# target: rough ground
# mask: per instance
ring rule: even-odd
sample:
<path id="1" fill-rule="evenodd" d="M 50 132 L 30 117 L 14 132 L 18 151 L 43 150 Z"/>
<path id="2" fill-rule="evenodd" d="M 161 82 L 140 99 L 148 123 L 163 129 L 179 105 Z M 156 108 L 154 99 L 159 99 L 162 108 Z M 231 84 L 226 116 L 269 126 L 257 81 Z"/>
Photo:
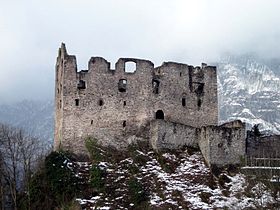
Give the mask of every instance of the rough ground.
<path id="1" fill-rule="evenodd" d="M 205 164 L 202 156 L 200 152 L 187 149 L 180 152 L 173 153 L 169 152 L 157 154 L 152 151 L 143 152 L 135 149 L 130 157 L 118 158 L 120 160 L 102 161 L 95 162 L 104 172 L 105 187 L 101 190 L 86 190 L 88 194 L 77 198 L 76 199 L 83 209 L 186 209 L 257 209 L 262 208 L 275 209 L 280 208 L 280 193 L 273 192 L 265 185 L 257 181 L 248 181 L 245 176 L 240 173 L 232 173 L 224 171 L 216 178 L 212 175 L 209 169 Z M 74 164 L 78 167 L 77 176 L 83 177 L 86 182 L 89 182 L 89 173 L 92 163 L 88 162 L 76 162 Z M 137 187 L 131 187 L 130 180 L 134 180 L 138 183 Z M 140 196 L 132 196 L 136 189 Z"/>

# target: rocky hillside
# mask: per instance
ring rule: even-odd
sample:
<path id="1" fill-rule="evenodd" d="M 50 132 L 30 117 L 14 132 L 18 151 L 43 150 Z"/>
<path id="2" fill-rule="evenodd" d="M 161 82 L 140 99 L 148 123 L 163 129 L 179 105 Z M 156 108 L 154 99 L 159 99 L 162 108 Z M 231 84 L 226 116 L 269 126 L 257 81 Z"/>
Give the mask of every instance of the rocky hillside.
<path id="1" fill-rule="evenodd" d="M 245 176 L 240 173 L 231 174 L 227 172 L 220 174 L 218 178 L 214 178 L 209 169 L 205 164 L 202 156 L 200 152 L 193 152 L 186 150 L 176 154 L 168 152 L 158 155 L 151 151 L 146 153 L 136 150 L 134 158 L 128 158 L 121 160 L 117 163 L 113 164 L 109 162 L 99 162 L 97 165 L 103 170 L 106 175 L 105 182 L 105 189 L 117 187 L 110 193 L 103 192 L 83 197 L 75 198 L 84 209 L 132 209 L 136 208 L 142 209 L 143 205 L 147 208 L 154 209 L 241 209 L 249 208 L 254 209 L 261 207 L 272 207 L 276 205 L 280 197 L 273 197 L 272 192 L 263 183 L 255 182 L 250 185 Z M 133 180 L 139 184 L 139 189 L 133 189 L 130 180 Z M 143 194 L 137 200 L 131 198 L 132 193 Z M 89 163 L 88 169 L 89 171 L 91 166 Z M 132 190 L 140 190 L 135 192 Z"/>
<path id="2" fill-rule="evenodd" d="M 168 151 L 161 153 L 156 153 L 150 149 L 141 147 L 137 145 L 131 147 L 124 153 L 112 150 L 109 148 L 98 148 L 95 145 L 93 150 L 89 149 L 92 159 L 87 162 L 80 162 L 69 157 L 65 158 L 60 154 L 51 154 L 53 162 L 48 161 L 47 168 L 48 173 L 43 173 L 46 177 L 40 180 L 34 187 L 40 186 L 44 188 L 45 194 L 40 198 L 34 193 L 34 198 L 38 199 L 42 202 L 47 202 L 48 199 L 56 200 L 56 205 L 61 205 L 70 207 L 74 206 L 78 209 L 155 209 L 161 210 L 170 209 L 243 209 L 258 209 L 262 208 L 275 209 L 279 208 L 280 200 L 279 190 L 275 189 L 268 184 L 259 181 L 255 179 L 250 179 L 238 172 L 238 169 L 234 168 L 222 170 L 214 176 L 210 170 L 205 164 L 201 153 L 193 149 L 189 148 L 179 151 Z M 65 198 L 61 198 L 59 192 L 68 190 L 68 202 L 65 203 Z M 55 188 L 48 189 L 49 186 L 55 186 Z M 49 173 L 56 176 L 49 177 Z"/>
<path id="3" fill-rule="evenodd" d="M 218 74 L 220 117 L 220 121 L 222 122 L 235 119 L 239 119 L 247 123 L 249 128 L 255 124 L 260 124 L 260 129 L 266 132 L 280 134 L 280 78 L 279 69 L 280 65 L 275 61 L 266 62 L 260 61 L 256 58 L 251 56 L 233 57 L 235 56 L 226 56 L 220 63 L 216 64 L 218 68 Z"/>

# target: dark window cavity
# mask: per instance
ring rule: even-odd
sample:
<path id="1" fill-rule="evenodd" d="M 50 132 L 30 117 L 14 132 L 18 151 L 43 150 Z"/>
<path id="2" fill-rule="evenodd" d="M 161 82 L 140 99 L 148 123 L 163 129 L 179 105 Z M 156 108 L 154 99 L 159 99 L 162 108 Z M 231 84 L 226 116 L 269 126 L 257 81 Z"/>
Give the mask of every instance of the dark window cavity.
<path id="1" fill-rule="evenodd" d="M 79 106 L 79 99 L 75 99 L 75 105 L 78 106 Z"/>
<path id="2" fill-rule="evenodd" d="M 126 121 L 123 121 L 123 127 L 126 127 Z"/>
<path id="3" fill-rule="evenodd" d="M 121 92 L 126 92 L 127 84 L 127 80 L 125 79 L 120 79 L 118 83 L 118 90 Z"/>
<path id="4" fill-rule="evenodd" d="M 129 62 L 125 62 L 125 72 L 128 73 L 134 73 L 136 70 L 136 63 L 131 61 L 127 61 Z"/>
<path id="5" fill-rule="evenodd" d="M 158 80 L 154 79 L 152 80 L 153 92 L 153 93 L 158 94 L 159 94 L 159 88 L 160 82 Z"/>
<path id="6" fill-rule="evenodd" d="M 186 105 L 186 98 L 184 96 L 182 99 L 182 106 L 185 107 Z"/>
<path id="7" fill-rule="evenodd" d="M 126 101 L 124 101 L 123 104 L 123 106 L 126 106 Z"/>
<path id="8" fill-rule="evenodd" d="M 93 120 L 91 120 L 91 126 L 93 124 Z"/>
<path id="9" fill-rule="evenodd" d="M 83 80 L 79 80 L 79 82 L 77 86 L 78 89 L 85 89 L 86 88 L 85 81 Z"/>
<path id="10" fill-rule="evenodd" d="M 195 93 L 199 96 L 203 95 L 204 91 L 204 83 L 195 83 L 195 88 L 196 86 Z"/>
<path id="11" fill-rule="evenodd" d="M 197 106 L 200 108 L 202 104 L 202 100 L 199 98 L 197 102 Z"/>
<path id="12" fill-rule="evenodd" d="M 180 78 L 182 76 L 182 72 L 180 72 Z"/>
<path id="13" fill-rule="evenodd" d="M 104 104 L 104 102 L 101 98 L 98 102 L 99 107 L 100 106 L 103 106 Z"/>
<path id="14" fill-rule="evenodd" d="M 162 110 L 158 110 L 156 113 L 156 119 L 164 119 L 164 112 Z"/>

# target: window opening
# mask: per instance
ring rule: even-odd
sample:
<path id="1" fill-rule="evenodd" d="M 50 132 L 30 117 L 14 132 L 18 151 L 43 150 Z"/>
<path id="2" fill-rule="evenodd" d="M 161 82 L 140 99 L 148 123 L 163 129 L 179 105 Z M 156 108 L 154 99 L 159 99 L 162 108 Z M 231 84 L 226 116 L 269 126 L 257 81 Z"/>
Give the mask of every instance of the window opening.
<path id="1" fill-rule="evenodd" d="M 159 92 L 159 86 L 160 82 L 158 80 L 154 79 L 152 81 L 153 89 L 153 93 L 158 94 Z"/>
<path id="2" fill-rule="evenodd" d="M 182 72 L 180 72 L 180 78 L 182 76 Z"/>
<path id="3" fill-rule="evenodd" d="M 79 106 L 79 99 L 75 99 L 75 105 L 78 106 Z"/>
<path id="4" fill-rule="evenodd" d="M 202 100 L 200 99 L 198 99 L 197 104 L 199 108 L 200 108 L 202 104 Z"/>
<path id="5" fill-rule="evenodd" d="M 123 104 L 123 106 L 126 106 L 126 101 L 124 101 Z"/>
<path id="6" fill-rule="evenodd" d="M 127 80 L 125 79 L 120 79 L 118 83 L 118 90 L 121 92 L 126 92 L 127 84 Z"/>
<path id="7" fill-rule="evenodd" d="M 79 80 L 79 82 L 77 86 L 78 89 L 85 89 L 86 88 L 85 81 L 83 80 Z"/>
<path id="8" fill-rule="evenodd" d="M 98 106 L 103 106 L 104 104 L 104 102 L 101 98 L 98 103 L 100 105 Z"/>
<path id="9" fill-rule="evenodd" d="M 195 93 L 199 96 L 203 95 L 204 89 L 204 83 L 196 83 L 196 86 Z"/>
<path id="10" fill-rule="evenodd" d="M 126 121 L 123 121 L 123 127 L 126 127 Z"/>
<path id="11" fill-rule="evenodd" d="M 134 73 L 136 70 L 136 63 L 132 61 L 127 61 L 129 62 L 125 62 L 125 72 L 128 73 Z"/>
<path id="12" fill-rule="evenodd" d="M 91 126 L 93 124 L 93 120 L 91 120 Z"/>
<path id="13" fill-rule="evenodd" d="M 157 110 L 156 115 L 156 119 L 164 119 L 164 112 L 161 110 Z"/>
<path id="14" fill-rule="evenodd" d="M 182 106 L 185 107 L 186 105 L 186 98 L 183 97 L 182 100 Z"/>

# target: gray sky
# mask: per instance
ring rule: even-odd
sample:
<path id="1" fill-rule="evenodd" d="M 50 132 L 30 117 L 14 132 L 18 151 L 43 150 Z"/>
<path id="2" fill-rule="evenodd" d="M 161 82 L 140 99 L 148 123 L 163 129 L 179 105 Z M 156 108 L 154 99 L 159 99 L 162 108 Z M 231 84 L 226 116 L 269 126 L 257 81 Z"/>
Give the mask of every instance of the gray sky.
<path id="1" fill-rule="evenodd" d="M 0 0 L 0 103 L 29 99 L 37 99 L 52 98 L 54 90 L 54 69 L 57 52 L 61 42 L 65 42 L 69 53 L 77 56 L 79 69 L 86 69 L 88 60 L 92 56 L 102 56 L 114 65 L 118 57 L 136 57 L 148 59 L 159 65 L 164 61 L 176 61 L 196 65 L 202 62 L 216 61 L 222 52 L 242 53 L 253 52 L 268 58 L 280 58 L 280 0 L 274 0 L 124 0 L 50 0 L 46 1 L 40 0 Z"/>

